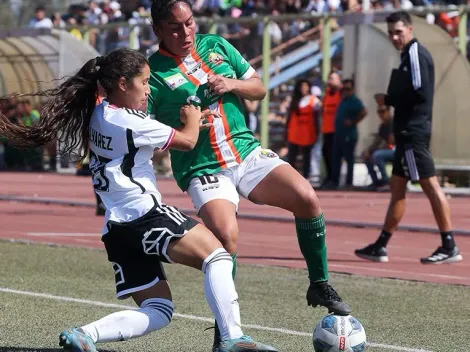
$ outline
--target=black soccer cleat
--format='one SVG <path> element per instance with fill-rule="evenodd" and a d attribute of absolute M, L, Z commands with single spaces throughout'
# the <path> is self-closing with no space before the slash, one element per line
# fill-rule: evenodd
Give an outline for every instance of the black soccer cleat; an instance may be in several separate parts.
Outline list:
<path fill-rule="evenodd" d="M 387 253 L 387 249 L 384 247 L 377 246 L 376 244 L 372 244 L 360 249 L 355 250 L 355 255 L 363 259 L 364 259 L 375 262 L 387 262 L 389 261 Z"/>
<path fill-rule="evenodd" d="M 336 315 L 342 315 L 347 316 L 352 312 L 351 308 L 342 300 L 332 286 L 327 282 L 311 282 L 306 295 L 308 305 L 313 307 L 322 306 L 327 308 L 329 313 L 332 313 Z"/>
<path fill-rule="evenodd" d="M 463 260 L 462 256 L 459 251 L 459 250 L 456 246 L 452 249 L 448 249 L 440 247 L 429 256 L 421 259 L 420 260 L 422 264 L 436 264 L 451 263 L 455 263 Z"/>

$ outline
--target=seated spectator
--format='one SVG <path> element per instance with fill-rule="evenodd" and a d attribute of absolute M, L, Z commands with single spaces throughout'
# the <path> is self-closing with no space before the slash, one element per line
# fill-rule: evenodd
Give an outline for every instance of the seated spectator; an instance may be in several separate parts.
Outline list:
<path fill-rule="evenodd" d="M 392 126 L 392 117 L 390 107 L 386 106 L 378 106 L 377 113 L 381 121 L 378 132 L 370 146 L 362 153 L 362 157 L 368 169 L 369 174 L 372 180 L 372 184 L 368 186 L 368 188 L 379 191 L 384 191 L 389 189 L 388 183 L 389 179 L 386 171 L 385 164 L 393 161 L 395 152 L 394 147 L 394 142 Z M 380 178 L 376 171 L 375 167 L 379 169 Z"/>

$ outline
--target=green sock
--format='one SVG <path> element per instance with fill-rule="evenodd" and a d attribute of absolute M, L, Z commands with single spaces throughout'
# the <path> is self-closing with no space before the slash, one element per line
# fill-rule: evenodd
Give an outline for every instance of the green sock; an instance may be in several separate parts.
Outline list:
<path fill-rule="evenodd" d="M 233 254 L 232 255 L 233 268 L 232 271 L 232 278 L 235 279 L 236 273 L 237 262 L 236 258 L 237 254 L 235 253 Z"/>
<path fill-rule="evenodd" d="M 320 216 L 309 219 L 295 219 L 297 235 L 300 249 L 306 262 L 309 274 L 309 278 L 311 282 L 324 281 L 328 281 L 327 249 L 326 248 L 325 239 L 326 231 L 323 213 Z"/>

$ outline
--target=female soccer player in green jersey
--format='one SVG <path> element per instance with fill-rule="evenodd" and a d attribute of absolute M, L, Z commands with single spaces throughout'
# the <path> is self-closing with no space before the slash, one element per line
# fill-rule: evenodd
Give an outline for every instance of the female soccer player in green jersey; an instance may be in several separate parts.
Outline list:
<path fill-rule="evenodd" d="M 201 132 L 196 147 L 190 152 L 171 151 L 171 161 L 174 176 L 180 188 L 191 196 L 195 208 L 205 224 L 220 240 L 235 262 L 239 229 L 237 223 L 236 216 L 239 200 L 239 194 L 257 204 L 266 204 L 288 210 L 294 214 L 299 245 L 308 267 L 310 283 L 307 293 L 308 304 L 312 306 L 326 306 L 331 313 L 346 315 L 352 311 L 328 282 L 327 254 L 325 242 L 325 222 L 316 194 L 308 182 L 293 168 L 282 160 L 273 152 L 262 148 L 245 123 L 243 109 L 239 99 L 262 100 L 266 93 L 262 82 L 256 72 L 234 47 L 220 36 L 195 34 L 196 26 L 189 0 L 154 0 L 151 10 L 154 30 L 160 41 L 160 49 L 149 58 L 151 72 L 149 104 L 146 111 L 157 120 L 177 129 L 183 126 L 175 113 L 183 104 L 192 103 L 219 112 L 221 118 L 208 120 L 214 125 L 211 129 Z"/>

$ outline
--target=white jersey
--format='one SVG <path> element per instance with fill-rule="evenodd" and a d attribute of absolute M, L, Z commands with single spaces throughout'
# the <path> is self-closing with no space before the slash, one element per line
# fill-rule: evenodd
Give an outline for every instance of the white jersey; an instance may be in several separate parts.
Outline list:
<path fill-rule="evenodd" d="M 153 167 L 152 158 L 155 147 L 164 150 L 168 148 L 175 134 L 174 129 L 150 118 L 145 112 L 124 108 L 118 108 L 105 101 L 96 107 L 91 117 L 89 142 L 90 154 L 90 168 L 92 172 L 95 191 L 101 198 L 106 208 L 106 222 L 111 221 L 122 223 L 137 219 L 144 215 L 154 206 L 161 203 L 161 195 L 158 191 Z M 106 226 L 102 233 L 107 232 Z"/>

